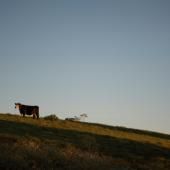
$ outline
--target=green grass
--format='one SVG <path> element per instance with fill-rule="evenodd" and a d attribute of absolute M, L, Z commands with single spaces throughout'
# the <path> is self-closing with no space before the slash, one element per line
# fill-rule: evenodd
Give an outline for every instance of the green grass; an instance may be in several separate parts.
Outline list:
<path fill-rule="evenodd" d="M 105 125 L 68 121 L 56 119 L 52 120 L 43 119 L 35 120 L 29 117 L 24 118 L 20 116 L 7 114 L 0 114 L 0 169 L 45 169 L 86 170 L 92 170 L 96 169 L 100 170 L 116 170 L 135 169 L 148 170 L 152 169 L 156 170 L 165 169 L 169 170 L 170 164 L 170 135 L 153 132 L 121 127 L 114 127 Z"/>

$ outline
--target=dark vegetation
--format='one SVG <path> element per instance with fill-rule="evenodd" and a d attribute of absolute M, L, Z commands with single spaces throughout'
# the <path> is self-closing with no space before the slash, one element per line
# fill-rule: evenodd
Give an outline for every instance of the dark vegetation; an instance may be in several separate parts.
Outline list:
<path fill-rule="evenodd" d="M 170 164 L 170 135 L 153 132 L 130 129 L 122 127 L 113 127 L 104 125 L 60 120 L 55 116 L 51 115 L 37 120 L 27 117 L 24 118 L 19 116 L 7 114 L 0 114 L 0 169 L 46 169 L 69 170 L 95 170 L 93 169 L 102 170 L 162 170 L 169 170 Z"/>
<path fill-rule="evenodd" d="M 50 114 L 52 115 L 45 116 L 44 119 L 46 120 L 50 120 L 54 121 L 55 120 L 59 120 L 59 118 L 54 114 Z"/>

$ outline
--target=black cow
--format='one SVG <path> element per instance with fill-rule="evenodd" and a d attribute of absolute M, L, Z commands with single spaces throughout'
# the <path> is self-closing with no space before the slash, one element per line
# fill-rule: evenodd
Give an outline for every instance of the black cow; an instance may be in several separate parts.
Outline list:
<path fill-rule="evenodd" d="M 18 108 L 20 112 L 21 116 L 22 114 L 24 118 L 26 114 L 27 115 L 33 115 L 33 119 L 36 118 L 38 119 L 39 117 L 39 107 L 38 106 L 34 106 L 24 105 L 20 103 L 15 103 L 15 108 Z"/>

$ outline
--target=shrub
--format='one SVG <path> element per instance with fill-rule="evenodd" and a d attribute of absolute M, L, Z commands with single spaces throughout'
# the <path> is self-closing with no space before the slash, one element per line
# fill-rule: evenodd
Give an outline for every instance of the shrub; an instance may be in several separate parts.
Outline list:
<path fill-rule="evenodd" d="M 55 120 L 59 120 L 59 118 L 54 114 L 50 114 L 52 115 L 45 116 L 44 119 L 47 120 L 53 120 L 51 121 Z"/>

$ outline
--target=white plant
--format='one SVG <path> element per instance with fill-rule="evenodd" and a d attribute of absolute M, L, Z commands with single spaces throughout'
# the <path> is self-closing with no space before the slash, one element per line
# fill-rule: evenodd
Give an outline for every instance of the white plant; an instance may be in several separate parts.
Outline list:
<path fill-rule="evenodd" d="M 64 120 L 77 121 L 84 121 L 86 117 L 87 118 L 88 117 L 87 114 L 84 113 L 79 116 L 80 117 L 74 116 L 74 118 L 67 118 Z"/>
<path fill-rule="evenodd" d="M 87 118 L 88 117 L 87 114 L 84 113 L 80 115 L 79 119 L 82 121 L 84 121 L 86 117 Z"/>

